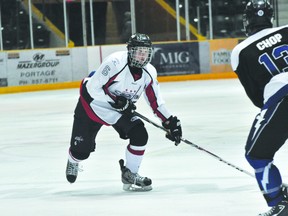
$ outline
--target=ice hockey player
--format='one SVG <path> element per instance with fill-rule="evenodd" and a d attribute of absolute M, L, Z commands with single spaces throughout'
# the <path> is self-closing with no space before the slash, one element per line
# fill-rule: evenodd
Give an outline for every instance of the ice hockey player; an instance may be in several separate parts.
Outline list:
<path fill-rule="evenodd" d="M 273 9 L 268 0 L 250 0 L 246 6 L 243 17 L 244 28 L 248 37 L 234 48 L 231 55 L 231 64 L 252 103 L 261 109 L 255 118 L 249 133 L 245 149 L 245 156 L 250 165 L 255 169 L 255 177 L 262 193 L 268 205 L 271 209 L 265 213 L 259 214 L 259 216 L 288 216 L 288 211 L 287 190 L 282 185 L 282 179 L 279 170 L 273 163 L 275 154 L 282 146 L 288 137 L 288 36 L 288 26 L 276 27 L 273 28 L 273 20 L 274 14 Z"/>
<path fill-rule="evenodd" d="M 74 112 L 74 121 L 66 171 L 67 180 L 71 183 L 75 182 L 77 177 L 80 162 L 88 158 L 91 152 L 95 151 L 96 143 L 95 141 L 97 134 L 103 125 L 108 126 L 112 126 L 119 134 L 120 138 L 129 140 L 125 152 L 126 162 L 122 159 L 119 161 L 122 175 L 123 189 L 129 191 L 148 191 L 152 189 L 152 182 L 150 178 L 140 176 L 138 172 L 146 147 L 148 140 L 148 134 L 146 129 L 142 120 L 133 114 L 136 108 L 135 104 L 142 94 L 153 111 L 156 116 L 160 119 L 163 125 L 168 130 L 166 137 L 178 144 L 181 142 L 182 131 L 180 121 L 176 116 L 171 115 L 165 105 L 159 89 L 159 85 L 157 79 L 157 71 L 150 63 L 152 56 L 152 43 L 148 35 L 139 33 L 135 33 L 129 39 L 127 43 L 127 51 L 122 51 L 113 53 L 104 60 L 98 69 L 83 80 L 80 89 L 80 97 Z"/>

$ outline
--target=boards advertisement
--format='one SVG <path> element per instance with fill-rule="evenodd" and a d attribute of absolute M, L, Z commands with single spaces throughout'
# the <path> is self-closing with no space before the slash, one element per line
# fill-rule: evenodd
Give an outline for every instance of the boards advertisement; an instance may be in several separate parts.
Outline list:
<path fill-rule="evenodd" d="M 210 43 L 210 57 L 211 73 L 218 73 L 229 72 L 233 71 L 231 67 L 231 60 L 230 62 L 231 53 L 233 49 L 238 43 L 238 39 L 218 39 L 216 40 L 211 40 Z"/>
<path fill-rule="evenodd" d="M 172 75 L 195 74 L 200 74 L 199 59 L 199 42 L 188 42 L 186 43 L 179 43 L 157 44 L 152 45 L 154 49 L 153 57 L 151 63 L 156 69 L 159 75 Z"/>
<path fill-rule="evenodd" d="M 69 49 L 65 49 L 61 50 L 35 50 L 23 51 L 7 52 L 7 71 L 9 71 L 8 76 L 8 86 L 18 86 L 38 84 L 46 84 L 63 82 L 72 80 L 71 65 L 71 58 Z"/>
<path fill-rule="evenodd" d="M 0 87 L 4 87 L 8 85 L 7 78 L 6 63 L 6 59 L 7 53 L 3 52 L 0 52 Z"/>
<path fill-rule="evenodd" d="M 0 52 L 0 87 L 11 86 L 18 86 L 59 83 L 75 81 L 80 81 L 89 74 L 92 70 L 96 70 L 104 59 L 110 54 L 116 51 L 123 51 L 127 50 L 126 45 L 120 44 L 120 45 L 108 46 L 110 45 L 102 46 L 67 48 L 51 49 L 20 50 Z M 238 39 L 216 39 L 218 40 L 181 42 L 161 43 L 153 43 L 153 54 L 151 63 L 156 69 L 159 76 L 189 75 L 206 73 L 207 74 L 231 72 L 230 58 L 232 50 L 238 43 Z"/>

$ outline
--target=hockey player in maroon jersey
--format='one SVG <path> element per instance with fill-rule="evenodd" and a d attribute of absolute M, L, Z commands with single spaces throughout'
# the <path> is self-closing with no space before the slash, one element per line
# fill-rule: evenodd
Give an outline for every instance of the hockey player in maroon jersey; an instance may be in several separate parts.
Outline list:
<path fill-rule="evenodd" d="M 245 90 L 247 95 L 254 104 L 261 109 L 259 113 L 255 118 L 248 137 L 245 149 L 245 156 L 250 165 L 255 169 L 255 177 L 267 203 L 271 208 L 268 212 L 258 215 L 263 216 L 288 216 L 288 211 L 287 190 L 282 185 L 282 179 L 279 170 L 273 163 L 275 153 L 279 150 L 288 138 L 288 37 L 288 26 L 277 27 L 273 28 L 273 8 L 267 0 L 251 0 L 247 5 L 244 12 L 243 21 L 248 38 L 243 41 L 234 48 L 231 55 L 231 64 Z"/>
<path fill-rule="evenodd" d="M 67 180 L 71 183 L 75 182 L 77 177 L 79 162 L 88 158 L 91 152 L 95 150 L 96 145 L 95 140 L 98 132 L 103 125 L 112 126 L 119 134 L 120 138 L 129 140 L 126 150 L 126 162 L 122 159 L 119 161 L 122 174 L 123 190 L 136 190 L 147 191 L 152 189 L 152 182 L 150 178 L 140 176 L 138 172 L 145 150 L 148 139 L 148 135 L 143 123 L 137 116 L 132 115 L 136 108 L 135 104 L 142 94 L 152 109 L 155 115 L 161 120 L 164 127 L 169 131 L 165 136 L 179 145 L 181 140 L 182 132 L 180 121 L 168 111 L 161 96 L 157 79 L 157 71 L 150 63 L 153 51 L 151 41 L 148 35 L 137 33 L 131 36 L 127 43 L 127 51 L 115 52 L 107 57 L 96 71 L 92 73 L 86 78 L 82 82 L 80 90 L 80 97 L 75 110 L 73 127 L 66 171 Z"/>

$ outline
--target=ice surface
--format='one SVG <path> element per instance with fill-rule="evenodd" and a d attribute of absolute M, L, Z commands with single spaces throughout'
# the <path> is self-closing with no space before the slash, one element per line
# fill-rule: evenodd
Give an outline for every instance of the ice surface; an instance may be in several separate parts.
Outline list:
<path fill-rule="evenodd" d="M 153 181 L 153 190 L 149 192 L 131 193 L 122 190 L 118 160 L 124 157 L 125 149 L 127 142 L 118 138 L 117 133 L 110 127 L 103 127 L 96 140 L 97 144 L 96 152 L 91 154 L 90 158 L 82 163 L 84 171 L 79 174 L 76 183 L 70 184 L 66 181 L 65 172 L 68 150 L 73 119 L 73 113 L 78 97 L 78 89 L 46 91 L 0 95 L 0 215 L 7 216 L 88 216 L 92 215 L 123 216 L 131 215 L 144 216 L 191 216 L 195 215 L 208 216 L 221 216 L 225 215 L 242 216 L 256 215 L 268 209 L 264 200 L 258 189 L 255 179 L 223 163 L 206 153 L 183 143 L 176 147 L 173 143 L 166 139 L 163 131 L 146 122 L 146 127 L 149 133 L 149 141 L 144 159 L 139 174 L 150 177 Z M 183 131 L 183 137 L 249 172 L 254 172 L 244 158 L 244 147 L 247 135 L 254 117 L 258 111 L 248 99 L 242 87 L 237 79 L 221 80 L 188 81 L 184 82 L 160 83 L 163 96 L 170 111 L 179 117 L 182 123 Z M 283 174 L 283 179 L 287 181 L 288 155 L 287 147 L 285 145 L 275 157 L 275 163 Z M 137 111 L 160 124 L 159 120 L 155 118 L 143 99 L 137 103 Z"/>

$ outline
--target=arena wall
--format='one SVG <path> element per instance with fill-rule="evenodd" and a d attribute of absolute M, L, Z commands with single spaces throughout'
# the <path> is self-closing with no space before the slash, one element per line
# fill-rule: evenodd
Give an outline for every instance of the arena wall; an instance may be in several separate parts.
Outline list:
<path fill-rule="evenodd" d="M 18 50 L 0 52 L 0 94 L 9 93 L 44 90 L 68 88 L 75 88 L 79 86 L 81 80 L 100 65 L 104 58 L 113 52 L 126 50 L 126 44 L 121 44 L 117 45 L 111 45 L 87 47 L 48 49 Z M 154 43 L 154 54 L 151 62 L 156 68 L 158 72 L 158 79 L 160 82 L 189 80 L 235 78 L 236 76 L 230 65 L 230 57 L 232 49 L 238 43 L 237 39 L 220 39 L 216 40 L 182 42 Z"/>

